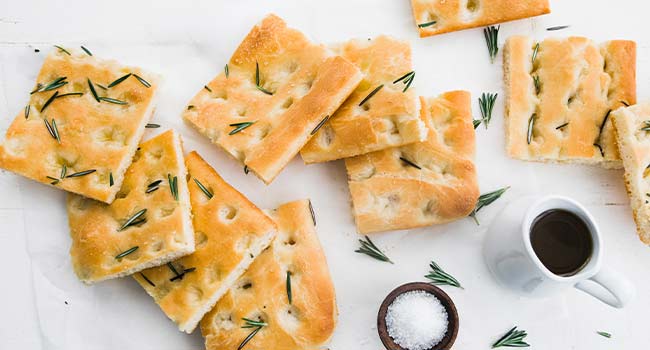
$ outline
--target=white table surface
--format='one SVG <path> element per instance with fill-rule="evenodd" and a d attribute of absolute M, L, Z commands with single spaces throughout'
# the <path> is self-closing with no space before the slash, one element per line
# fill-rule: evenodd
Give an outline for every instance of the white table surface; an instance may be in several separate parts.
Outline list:
<path fill-rule="evenodd" d="M 407 0 L 251 1 L 70 1 L 2 0 L 0 4 L 0 123 L 2 135 L 10 120 L 23 108 L 45 53 L 55 44 L 74 46 L 84 44 L 98 56 L 116 59 L 161 73 L 166 78 L 154 122 L 177 129 L 184 135 L 186 150 L 197 149 L 226 179 L 261 207 L 273 207 L 290 200 L 311 196 L 317 213 L 319 233 L 337 290 L 340 317 L 330 349 L 381 349 L 374 324 L 378 305 L 388 292 L 402 283 L 422 280 L 432 258 L 463 282 L 464 290 L 445 287 L 458 306 L 462 325 L 455 349 L 487 349 L 500 334 L 516 324 L 530 333 L 528 340 L 536 349 L 642 349 L 650 344 L 648 321 L 650 317 L 650 251 L 637 239 L 620 171 L 587 167 L 528 163 L 509 159 L 504 155 L 502 58 L 491 66 L 480 28 L 424 39 L 418 39 Z M 500 92 L 491 127 L 477 130 L 477 163 L 482 193 L 507 185 L 513 186 L 501 200 L 480 212 L 481 227 L 467 219 L 441 226 L 371 236 L 397 264 L 384 264 L 354 253 L 357 238 L 350 213 L 345 171 L 342 161 L 306 166 L 296 158 L 269 187 L 242 172 L 241 167 L 180 120 L 180 112 L 192 96 L 218 72 L 251 26 L 271 11 L 315 40 L 327 43 L 386 34 L 411 41 L 417 77 L 413 86 L 423 95 L 433 95 L 452 89 L 469 89 L 475 98 L 483 91 Z M 0 349 L 201 349 L 203 344 L 198 332 L 189 336 L 179 332 L 132 279 L 115 280 L 85 288 L 73 276 L 68 257 L 69 239 L 61 192 L 0 171 L 0 307 Z M 523 299 L 498 286 L 487 271 L 481 256 L 482 238 L 492 218 L 508 202 L 525 194 L 558 193 L 581 201 L 597 219 L 605 238 L 605 263 L 633 280 L 639 295 L 626 309 L 613 309 L 574 289 L 547 299 Z M 638 95 L 641 100 L 650 98 L 650 38 L 648 34 L 648 2 L 629 0 L 552 0 L 552 15 L 502 25 L 500 41 L 513 34 L 528 34 L 534 37 L 584 35 L 600 41 L 618 38 L 632 39 L 638 42 Z M 548 33 L 546 27 L 571 24 L 568 30 Z M 597 329 L 613 333 L 612 340 L 597 336 Z M 164 129 L 148 131 L 146 138 Z"/>

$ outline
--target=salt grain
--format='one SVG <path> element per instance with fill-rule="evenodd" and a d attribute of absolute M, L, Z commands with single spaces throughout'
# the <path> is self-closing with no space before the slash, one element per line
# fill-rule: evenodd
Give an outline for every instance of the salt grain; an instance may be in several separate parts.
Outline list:
<path fill-rule="evenodd" d="M 386 317 L 386 322 L 388 333 L 393 340 L 404 349 L 413 350 L 423 350 L 430 349 L 441 341 L 444 337 L 447 331 L 448 323 L 448 315 L 442 303 L 433 295 L 424 291 L 411 291 L 402 294 L 395 298 L 393 302 L 388 306 Z"/>

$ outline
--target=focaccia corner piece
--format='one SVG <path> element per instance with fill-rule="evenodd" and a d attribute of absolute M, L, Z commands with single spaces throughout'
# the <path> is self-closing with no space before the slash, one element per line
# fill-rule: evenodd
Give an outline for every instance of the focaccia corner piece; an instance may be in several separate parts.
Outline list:
<path fill-rule="evenodd" d="M 639 237 L 646 244 L 650 244 L 650 103 L 646 102 L 626 108 L 619 108 L 611 114 L 615 130 L 616 138 L 625 171 L 625 181 Z"/>
<path fill-rule="evenodd" d="M 46 57 L 27 105 L 18 115 L 7 130 L 6 138 L 0 145 L 0 167 L 31 179 L 110 204 L 122 185 L 124 174 L 130 163 L 154 109 L 154 103 L 159 78 L 138 68 L 123 66 L 114 61 L 103 60 L 79 50 L 56 48 Z"/>
<path fill-rule="evenodd" d="M 180 136 L 170 130 L 141 144 L 134 157 L 134 161 L 126 172 L 124 182 L 113 203 L 109 205 L 77 195 L 69 194 L 67 202 L 67 209 L 72 241 L 71 251 L 72 265 L 79 279 L 88 284 L 108 279 L 126 276 L 150 267 L 162 265 L 194 251 L 194 235 L 190 213 L 190 201 L 186 179 L 187 172 L 183 160 L 183 154 Z"/>
<path fill-rule="evenodd" d="M 417 99 L 413 89 L 409 89 L 415 73 L 412 69 L 410 44 L 383 35 L 372 40 L 353 40 L 335 47 L 336 52 L 356 65 L 364 75 L 364 79 L 332 117 L 301 150 L 301 156 L 306 163 L 321 162 L 350 157 L 379 150 L 424 140 L 426 136 L 426 128 L 419 118 L 417 110 Z"/>
<path fill-rule="evenodd" d="M 507 153 L 512 157 L 523 160 L 578 163 L 598 165 L 608 168 L 620 168 L 621 162 L 609 116 L 610 111 L 627 104 L 636 104 L 636 44 L 631 41 L 609 41 L 599 46 L 587 38 L 573 37 L 562 39 L 547 39 L 538 43 L 526 36 L 513 36 L 506 41 L 504 53 L 504 77 L 506 88 L 505 120 Z"/>
<path fill-rule="evenodd" d="M 204 336 L 207 350 L 246 348 L 250 350 L 267 349 L 281 350 L 314 349 L 319 348 L 332 336 L 336 323 L 337 311 L 334 287 L 330 277 L 325 256 L 320 245 L 310 213 L 308 199 L 287 203 L 269 213 L 278 225 L 279 231 L 278 235 L 269 248 L 260 255 L 236 284 L 201 321 L 201 331 Z M 245 328 L 248 324 L 244 319 L 265 324 L 258 330 L 257 326 Z"/>
<path fill-rule="evenodd" d="M 461 30 L 542 15 L 550 13 L 549 0 L 520 0 L 516 1 L 508 0 L 411 0 L 413 15 L 421 37 L 425 37 L 443 33 Z"/>
<path fill-rule="evenodd" d="M 261 252 L 269 246 L 277 231 L 276 225 L 269 217 L 246 198 L 222 179 L 195 151 L 186 156 L 186 164 L 190 176 L 189 187 L 195 234 L 196 249 L 194 253 L 172 262 L 165 266 L 155 267 L 134 275 L 136 279 L 155 300 L 168 317 L 178 324 L 180 330 L 191 334 L 201 319 L 234 284 Z"/>
<path fill-rule="evenodd" d="M 435 98 L 421 98 L 421 118 L 429 130 L 426 141 L 375 152 L 351 158 L 345 160 L 347 170 L 355 220 L 359 234 L 391 230 L 407 229 L 448 222 L 467 216 L 474 208 L 479 195 L 476 171 L 473 161 L 475 152 L 475 136 L 472 119 L 470 93 L 463 91 L 452 91 Z"/>
<path fill-rule="evenodd" d="M 340 56 L 331 56 L 325 47 L 311 43 L 303 34 L 286 26 L 285 22 L 276 16 L 270 15 L 254 27 L 238 48 L 221 74 L 208 84 L 192 99 L 183 115 L 184 119 L 232 156 L 244 163 L 247 168 L 268 184 L 302 148 L 326 118 L 334 113 L 361 81 L 362 75 L 354 65 Z"/>

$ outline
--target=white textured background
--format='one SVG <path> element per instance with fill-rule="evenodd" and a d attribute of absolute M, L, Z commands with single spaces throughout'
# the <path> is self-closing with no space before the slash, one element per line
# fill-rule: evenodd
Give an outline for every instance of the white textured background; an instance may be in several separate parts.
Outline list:
<path fill-rule="evenodd" d="M 154 122 L 177 129 L 184 135 L 186 150 L 197 149 L 228 181 L 262 207 L 273 207 L 289 200 L 311 196 L 317 213 L 319 235 L 326 251 L 338 295 L 340 322 L 331 345 L 332 350 L 381 348 L 374 326 L 378 304 L 391 289 L 405 282 L 422 280 L 432 258 L 463 282 L 465 290 L 444 287 L 459 307 L 461 327 L 455 349 L 488 349 L 491 343 L 514 324 L 526 329 L 534 349 L 642 349 L 650 344 L 648 325 L 650 317 L 650 252 L 636 237 L 620 172 L 580 166 L 543 165 L 510 160 L 504 156 L 501 60 L 490 66 L 481 29 L 476 29 L 423 39 L 417 37 L 407 0 L 141 1 L 82 1 L 0 0 L 0 129 L 3 133 L 11 119 L 23 108 L 45 53 L 55 44 L 74 46 L 83 44 L 100 57 L 113 58 L 163 74 L 166 80 Z M 297 158 L 268 188 L 252 176 L 244 176 L 241 167 L 180 121 L 180 113 L 190 98 L 223 67 L 229 55 L 255 22 L 273 11 L 317 41 L 328 42 L 387 34 L 411 41 L 417 78 L 414 83 L 420 94 L 431 95 L 454 89 L 468 89 L 475 99 L 482 91 L 500 92 L 490 130 L 477 130 L 477 162 L 482 193 L 509 184 L 513 188 L 500 200 L 480 213 L 481 227 L 466 219 L 448 225 L 376 235 L 372 237 L 397 264 L 384 264 L 354 253 L 357 243 L 349 208 L 345 171 L 342 161 L 305 167 Z M 130 279 L 109 281 L 89 288 L 80 284 L 73 275 L 68 258 L 69 239 L 63 202 L 63 193 L 0 171 L 0 349 L 121 349 L 189 350 L 202 348 L 201 336 L 180 334 L 145 293 Z M 634 280 L 640 296 L 625 310 L 612 309 L 574 289 L 546 300 L 522 299 L 495 285 L 481 258 L 482 237 L 493 216 L 511 199 L 534 193 L 556 193 L 570 196 L 585 204 L 597 219 L 604 234 L 606 263 Z M 618 38 L 632 39 L 638 42 L 638 98 L 650 99 L 650 39 L 648 35 L 648 3 L 640 1 L 552 0 L 552 15 L 502 25 L 500 41 L 513 34 L 530 34 L 539 39 L 551 35 L 585 35 L 600 41 Z M 571 24 L 571 29 L 549 33 L 544 28 Z M 594 334 L 598 329 L 611 332 L 612 340 Z"/>

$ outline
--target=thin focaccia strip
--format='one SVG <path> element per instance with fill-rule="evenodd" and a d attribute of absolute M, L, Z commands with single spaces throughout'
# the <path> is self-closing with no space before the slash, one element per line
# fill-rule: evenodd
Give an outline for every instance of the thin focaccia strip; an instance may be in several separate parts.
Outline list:
<path fill-rule="evenodd" d="M 245 324 L 244 318 L 267 323 L 245 345 L 244 349 L 255 350 L 267 349 L 282 350 L 311 349 L 318 348 L 330 338 L 335 328 L 337 311 L 334 288 L 329 273 L 325 256 L 320 245 L 310 213 L 308 199 L 287 203 L 269 213 L 279 226 L 278 236 L 269 248 L 260 255 L 236 284 L 201 321 L 201 331 L 205 339 L 207 350 L 226 349 L 237 349 L 255 328 L 242 328 Z M 291 303 L 289 297 L 287 285 L 291 286 Z"/>
<path fill-rule="evenodd" d="M 587 38 L 573 37 L 562 39 L 547 39 L 537 44 L 529 37 L 515 36 L 508 39 L 504 52 L 504 78 L 506 86 L 506 113 L 505 120 L 507 153 L 514 158 L 533 161 L 550 161 L 593 164 L 609 168 L 620 167 L 621 163 L 614 137 L 609 112 L 625 104 L 634 104 L 636 100 L 636 44 L 631 41 L 610 41 L 598 46 Z"/>
<path fill-rule="evenodd" d="M 77 195 L 69 194 L 67 202 L 67 209 L 72 241 L 71 254 L 73 268 L 79 279 L 86 283 L 93 283 L 108 279 L 126 276 L 150 267 L 162 265 L 194 251 L 194 233 L 192 227 L 190 212 L 190 201 L 186 180 L 186 170 L 183 160 L 183 154 L 180 136 L 171 130 L 142 143 L 125 175 L 125 180 L 114 202 L 109 205 Z"/>
<path fill-rule="evenodd" d="M 411 0 L 413 15 L 421 37 L 425 37 L 455 31 L 537 16 L 550 13 L 549 0 L 520 0 L 516 1 L 504 0 Z"/>
<path fill-rule="evenodd" d="M 155 267 L 134 275 L 135 278 L 155 300 L 168 317 L 178 324 L 180 330 L 191 334 L 201 319 L 232 286 L 262 251 L 269 246 L 277 231 L 275 223 L 244 196 L 226 182 L 195 152 L 191 152 L 186 158 L 186 165 L 190 176 L 188 185 L 191 199 L 196 248 L 194 253 L 163 266 Z"/>
<path fill-rule="evenodd" d="M 646 244 L 650 244 L 650 116 L 650 103 L 642 103 L 630 107 L 618 109 L 611 114 L 618 146 L 625 171 L 625 181 L 639 237 Z"/>
<path fill-rule="evenodd" d="M 362 77 L 358 69 L 351 63 L 339 56 L 330 56 L 325 47 L 310 43 L 301 32 L 286 27 L 284 21 L 274 15 L 270 15 L 254 27 L 238 48 L 221 74 L 208 84 L 192 99 L 183 115 L 185 120 L 235 158 L 239 160 L 266 183 L 270 183 L 311 137 L 320 123 L 340 106 L 359 83 Z"/>
<path fill-rule="evenodd" d="M 435 98 L 421 98 L 421 118 L 429 129 L 427 140 L 421 142 L 371 153 L 351 158 L 345 160 L 347 170 L 355 220 L 359 233 L 365 233 L 412 228 L 448 222 L 467 216 L 473 210 L 479 195 L 476 172 L 473 161 L 475 150 L 475 136 L 472 120 L 470 94 L 464 91 L 452 91 Z"/>
<path fill-rule="evenodd" d="M 158 85 L 158 77 L 135 67 L 123 66 L 114 61 L 103 60 L 79 50 L 65 49 L 54 49 L 46 58 L 37 79 L 37 84 L 26 107 L 16 117 L 7 131 L 6 138 L 0 146 L 0 167 L 31 179 L 107 203 L 112 202 L 122 183 L 124 174 L 130 163 L 154 109 L 154 101 Z M 109 87 L 114 82 L 128 74 L 132 75 Z M 90 172 L 82 177 L 69 175 Z M 91 91 L 90 84 L 94 86 L 95 94 Z"/>
<path fill-rule="evenodd" d="M 426 128 L 418 117 L 416 96 L 414 90 L 409 88 L 414 77 L 411 60 L 411 49 L 409 43 L 381 35 L 373 40 L 352 40 L 334 48 L 336 52 L 357 66 L 364 73 L 364 79 L 332 117 L 301 150 L 301 156 L 306 163 L 322 162 L 345 158 L 424 140 L 426 136 Z M 379 88 L 377 92 L 368 99 L 369 94 Z"/>

